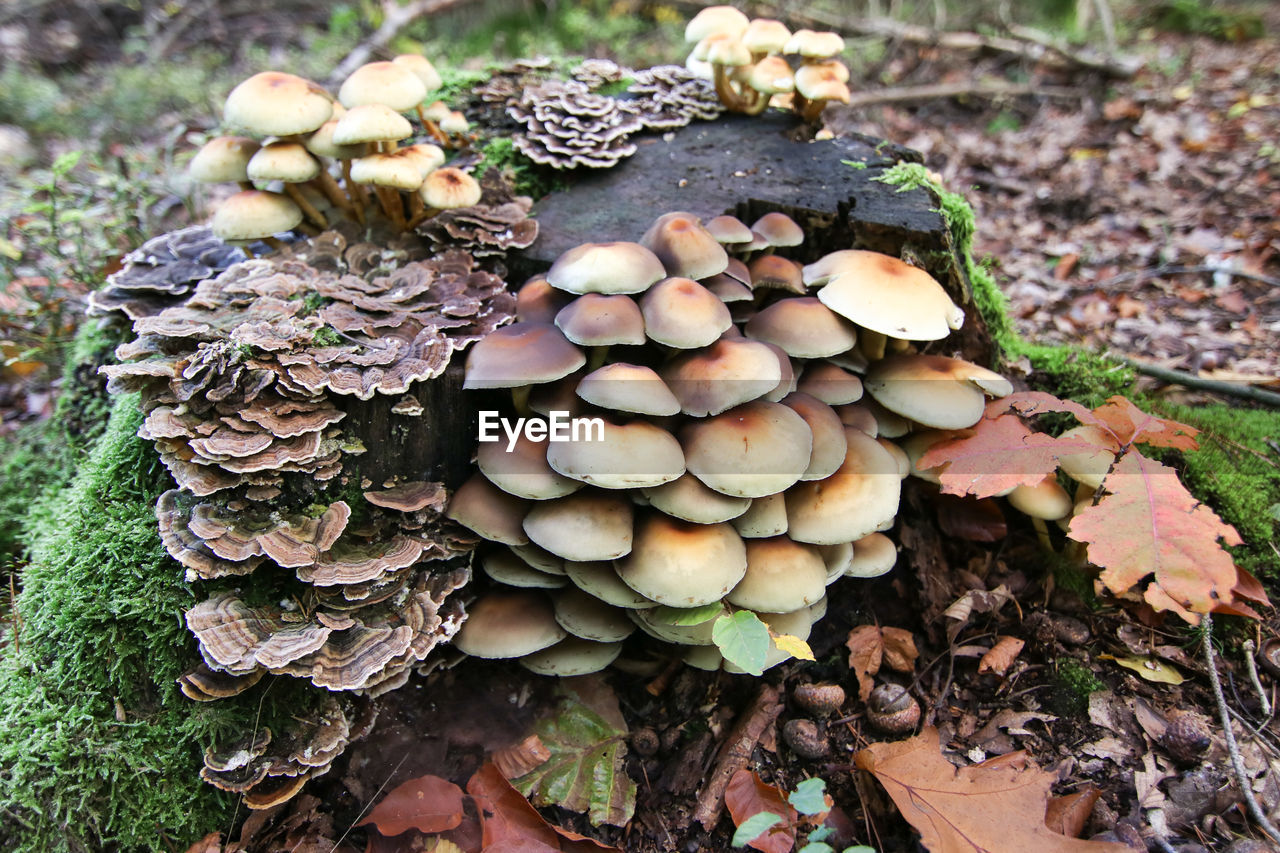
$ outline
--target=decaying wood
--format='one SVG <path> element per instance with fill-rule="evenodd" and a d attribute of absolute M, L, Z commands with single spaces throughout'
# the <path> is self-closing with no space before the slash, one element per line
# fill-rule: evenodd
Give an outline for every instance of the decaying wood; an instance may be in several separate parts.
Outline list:
<path fill-rule="evenodd" d="M 1204 378 L 1188 373 L 1167 368 L 1128 357 L 1120 356 L 1119 360 L 1132 367 L 1139 373 L 1166 382 L 1189 388 L 1227 396 L 1251 400 L 1273 406 L 1280 406 L 1280 394 L 1245 384 Z"/>
<path fill-rule="evenodd" d="M 717 824 L 724 806 L 724 796 L 728 783 L 735 773 L 747 766 L 754 748 L 770 725 L 777 719 L 782 709 L 782 701 L 778 689 L 763 683 L 749 708 L 743 712 L 734 728 L 718 753 L 716 763 L 706 784 L 699 795 L 693 818 L 709 831 Z"/>

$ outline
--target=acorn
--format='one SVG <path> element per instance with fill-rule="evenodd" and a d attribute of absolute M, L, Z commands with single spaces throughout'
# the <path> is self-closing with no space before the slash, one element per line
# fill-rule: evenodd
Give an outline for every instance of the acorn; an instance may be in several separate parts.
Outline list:
<path fill-rule="evenodd" d="M 1183 712 L 1174 712 L 1160 741 L 1165 750 L 1177 761 L 1184 764 L 1193 764 L 1198 762 L 1211 745 L 1211 740 L 1208 732 L 1201 720 L 1195 715 Z"/>
<path fill-rule="evenodd" d="M 914 731 L 920 720 L 921 710 L 918 702 L 903 686 L 893 683 L 883 683 L 874 688 L 867 701 L 867 718 L 872 727 L 887 734 L 898 735 L 907 734 Z"/>
<path fill-rule="evenodd" d="M 797 685 L 792 691 L 792 698 L 799 707 L 816 715 L 827 716 L 834 714 L 840 710 L 846 698 L 846 694 L 843 688 L 837 684 L 831 683 L 808 683 Z"/>
<path fill-rule="evenodd" d="M 797 717 L 788 721 L 782 728 L 783 739 L 796 754 L 804 758 L 814 759 L 822 757 L 828 752 L 829 744 L 819 727 L 814 721 Z"/>
<path fill-rule="evenodd" d="M 645 757 L 652 756 L 659 750 L 661 743 L 659 736 L 653 728 L 643 727 L 631 732 L 631 745 L 638 755 Z"/>
<path fill-rule="evenodd" d="M 1274 677 L 1280 678 L 1280 639 L 1274 638 L 1269 638 L 1262 643 L 1258 653 L 1260 661 L 1264 669 Z"/>

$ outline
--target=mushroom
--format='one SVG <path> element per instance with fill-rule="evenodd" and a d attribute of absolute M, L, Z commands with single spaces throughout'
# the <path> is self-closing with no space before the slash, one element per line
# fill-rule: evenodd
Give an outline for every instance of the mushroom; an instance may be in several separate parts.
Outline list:
<path fill-rule="evenodd" d="M 728 523 L 706 525 L 694 524 L 653 512 L 642 518 L 637 527 L 632 551 L 617 564 L 618 576 L 630 587 L 647 598 L 674 607 L 697 607 L 718 601 L 741 580 L 746 570 L 746 553 L 742 540 Z"/>

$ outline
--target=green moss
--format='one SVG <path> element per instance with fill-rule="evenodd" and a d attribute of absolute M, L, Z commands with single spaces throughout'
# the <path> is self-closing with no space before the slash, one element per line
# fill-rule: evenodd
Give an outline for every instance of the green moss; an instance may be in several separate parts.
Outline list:
<path fill-rule="evenodd" d="M 1057 713 L 1067 715 L 1082 715 L 1087 711 L 1090 693 L 1103 689 L 1107 686 L 1096 676 L 1086 662 L 1074 658 L 1066 657 L 1057 660 L 1053 676 L 1056 689 L 1047 699 L 1048 707 Z"/>
<path fill-rule="evenodd" d="M 233 801 L 197 779 L 202 748 L 217 739 L 252 729 L 263 693 L 271 694 L 262 711 L 264 721 L 278 717 L 282 708 L 307 708 L 307 692 L 290 680 L 274 689 L 263 685 L 238 698 L 205 705 L 190 702 L 178 692 L 173 680 L 198 660 L 181 615 L 196 598 L 160 542 L 153 509 L 156 497 L 170 482 L 151 445 L 135 436 L 141 419 L 135 394 L 117 399 L 104 432 L 75 477 L 37 521 L 18 606 L 20 630 L 5 649 L 0 674 L 0 848 L 13 851 L 182 849 L 198 835 L 228 825 Z"/>
<path fill-rule="evenodd" d="M 565 188 L 568 184 L 562 173 L 547 167 L 541 167 L 521 154 L 510 137 L 495 137 L 486 141 L 479 149 L 483 157 L 480 166 L 485 170 L 496 169 L 506 177 L 513 187 L 516 193 L 538 199 Z"/>

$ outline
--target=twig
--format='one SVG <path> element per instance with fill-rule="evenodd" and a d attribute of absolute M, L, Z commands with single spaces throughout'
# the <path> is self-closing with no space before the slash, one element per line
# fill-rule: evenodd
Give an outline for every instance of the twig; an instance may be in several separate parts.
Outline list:
<path fill-rule="evenodd" d="M 1253 793 L 1235 738 L 1228 709 L 1218 673 L 1216 659 L 1212 644 L 1213 624 L 1212 615 L 1207 613 L 1203 617 L 1203 647 L 1211 686 L 1218 708 L 1223 731 L 1233 770 L 1250 814 L 1258 825 L 1273 841 L 1280 843 L 1280 833 L 1263 812 Z"/>
<path fill-rule="evenodd" d="M 1167 382 L 1181 385 L 1185 387 L 1251 400 L 1280 408 L 1280 394 L 1264 390 L 1251 385 L 1245 385 L 1218 380 L 1208 379 L 1184 372 L 1162 367 L 1125 356 L 1111 356 L 1132 367 L 1138 372 Z"/>
<path fill-rule="evenodd" d="M 1261 708 L 1264 718 L 1269 718 L 1272 713 L 1272 707 L 1269 698 L 1260 681 L 1254 657 L 1256 647 L 1252 639 L 1244 641 L 1242 648 L 1245 653 L 1246 668 L 1251 683 L 1258 695 L 1261 703 Z"/>
<path fill-rule="evenodd" d="M 1209 273 L 1220 274 L 1259 282 L 1280 289 L 1280 279 L 1236 268 L 1210 265 L 1160 265 L 1151 268 L 1119 274 L 1097 285 L 1099 289 L 1109 290 L 1114 289 L 1116 285 L 1130 281 L 1142 281 L 1150 278 L 1168 275 Z"/>
<path fill-rule="evenodd" d="M 741 716 L 720 751 L 708 781 L 699 795 L 693 817 L 709 832 L 718 822 L 723 808 L 725 791 L 734 774 L 745 767 L 756 745 L 768 727 L 776 720 L 782 709 L 782 703 L 777 689 L 763 683 L 749 708 Z"/>
<path fill-rule="evenodd" d="M 970 82 L 934 84 L 890 88 L 881 90 L 853 93 L 847 105 L 850 109 L 879 104 L 934 100 L 965 96 L 985 97 L 989 98 L 1027 96 L 1079 99 L 1083 98 L 1083 92 L 1071 87 L 1047 86 L 999 81 Z"/>
<path fill-rule="evenodd" d="M 401 30 L 417 18 L 446 10 L 470 0 L 417 0 L 401 5 L 393 0 L 382 0 L 383 22 L 370 37 L 359 44 L 335 67 L 329 78 L 330 87 L 338 86 L 353 72 L 383 50 L 398 35 Z"/>

